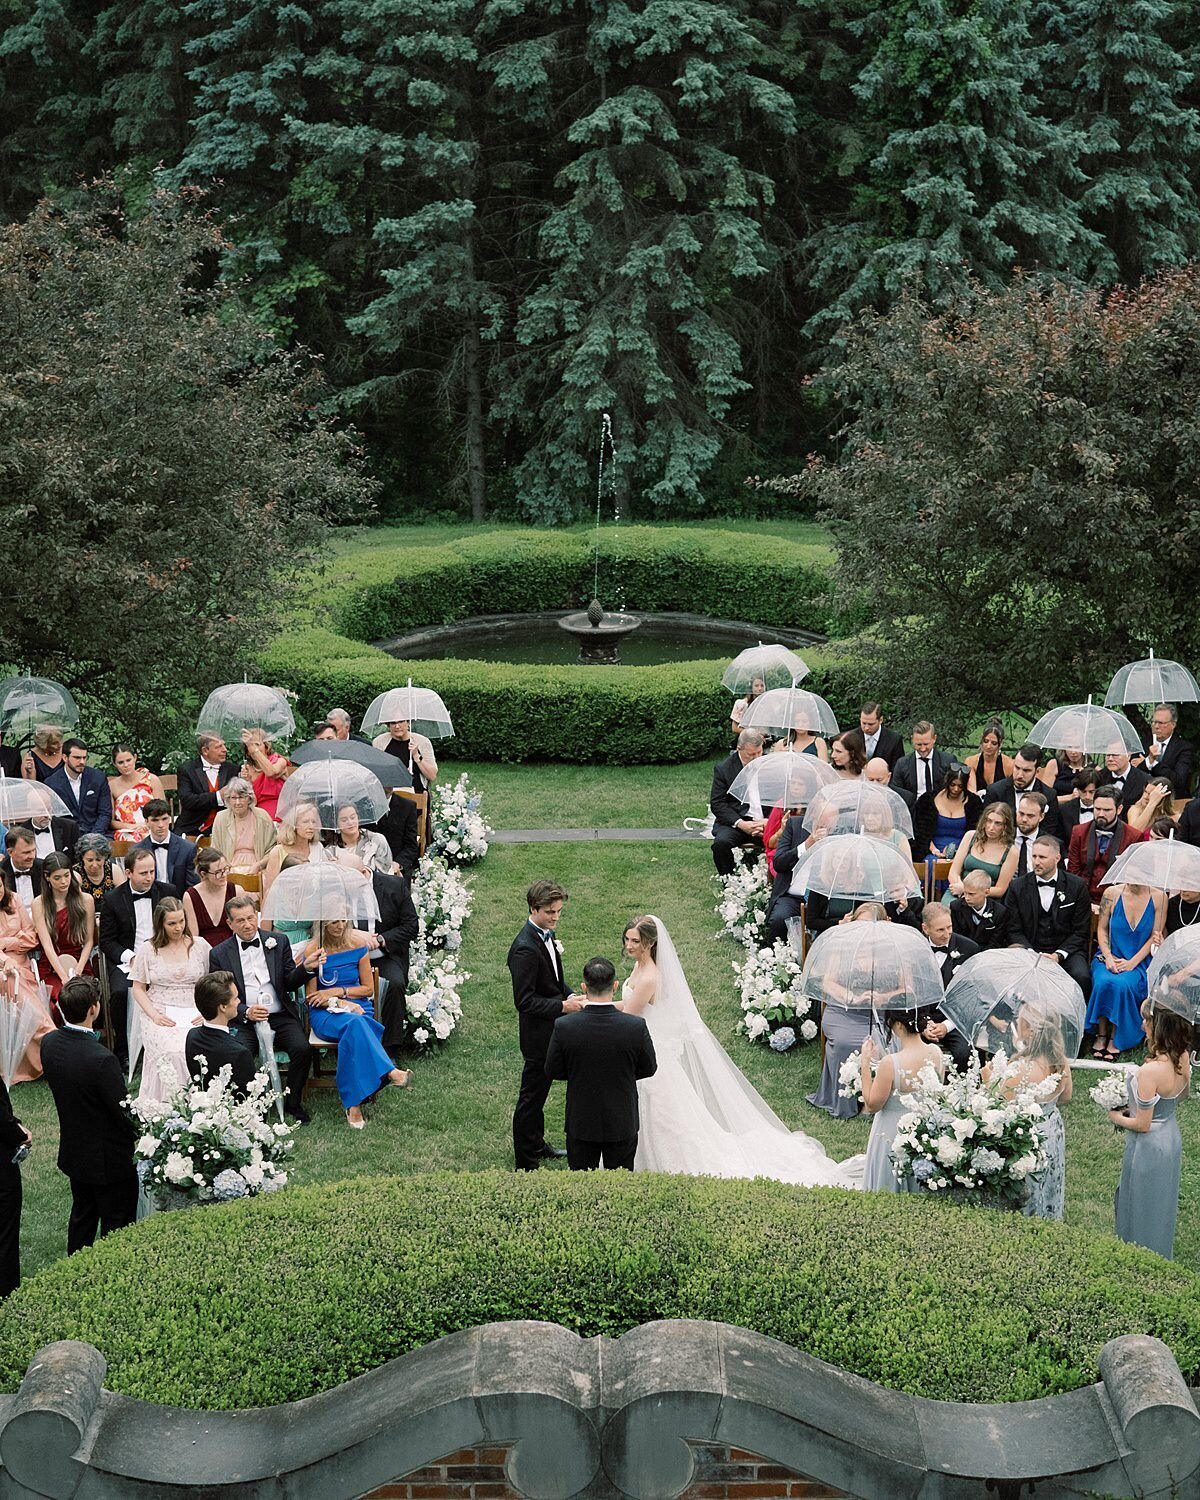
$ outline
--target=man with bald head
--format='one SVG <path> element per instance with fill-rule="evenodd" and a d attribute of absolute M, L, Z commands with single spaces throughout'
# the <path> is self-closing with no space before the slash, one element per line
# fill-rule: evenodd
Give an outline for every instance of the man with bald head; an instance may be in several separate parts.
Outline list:
<path fill-rule="evenodd" d="M 877 756 L 867 761 L 863 774 L 866 780 L 878 785 L 889 787 L 899 795 L 912 810 L 915 800 L 914 796 L 905 789 L 895 787 L 892 783 L 891 769 L 886 759 Z"/>

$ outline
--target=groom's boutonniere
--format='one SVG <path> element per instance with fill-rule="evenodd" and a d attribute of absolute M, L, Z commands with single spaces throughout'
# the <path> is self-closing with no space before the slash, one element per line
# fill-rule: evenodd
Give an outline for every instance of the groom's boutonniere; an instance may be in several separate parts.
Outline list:
<path fill-rule="evenodd" d="M 949 952 L 949 956 L 953 959 L 957 959 L 961 957 L 961 951 L 952 949 Z"/>
<path fill-rule="evenodd" d="M 273 951 L 277 945 L 277 941 L 273 936 L 264 940 L 264 947 L 266 951 Z"/>
<path fill-rule="evenodd" d="M 555 939 L 553 941 L 555 948 L 560 957 L 564 952 L 563 944 L 559 940 Z"/>

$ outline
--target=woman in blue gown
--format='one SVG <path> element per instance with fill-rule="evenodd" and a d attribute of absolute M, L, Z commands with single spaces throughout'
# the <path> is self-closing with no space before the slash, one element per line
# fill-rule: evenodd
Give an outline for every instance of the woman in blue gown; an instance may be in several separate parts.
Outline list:
<path fill-rule="evenodd" d="M 348 920 L 329 920 L 317 924 L 306 954 L 317 952 L 319 959 L 316 973 L 307 981 L 306 992 L 310 1028 L 319 1039 L 337 1043 L 336 1085 L 351 1128 L 360 1129 L 366 1125 L 361 1105 L 387 1083 L 403 1088 L 411 1084 L 412 1072 L 396 1068 L 382 1045 L 383 1027 L 373 1016 L 373 985 L 367 945 L 356 941 L 364 935 L 353 930 Z"/>
<path fill-rule="evenodd" d="M 1147 977 L 1154 934 L 1163 932 L 1165 917 L 1165 897 L 1143 885 L 1108 886 L 1102 898 L 1097 937 L 1097 952 L 1092 961 L 1092 989 L 1086 1016 L 1086 1029 L 1097 1033 L 1092 1057 L 1114 1062 L 1121 1053 L 1140 1045 L 1143 1039 L 1141 1005 L 1147 995 Z"/>

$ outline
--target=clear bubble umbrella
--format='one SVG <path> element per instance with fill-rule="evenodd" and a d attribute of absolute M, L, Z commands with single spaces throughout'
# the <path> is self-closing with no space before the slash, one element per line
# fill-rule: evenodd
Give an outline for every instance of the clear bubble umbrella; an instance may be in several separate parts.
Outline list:
<path fill-rule="evenodd" d="M 900 795 L 887 786 L 860 780 L 844 780 L 834 774 L 834 779 L 815 793 L 808 806 L 807 827 L 825 826 L 830 834 L 860 832 L 883 838 L 897 832 L 910 840 L 913 836 L 912 816 L 908 806 Z"/>
<path fill-rule="evenodd" d="M 289 758 L 295 765 L 320 764 L 334 760 L 351 761 L 378 777 L 384 787 L 408 789 L 413 785 L 410 773 L 397 757 L 389 755 L 359 740 L 309 740 L 289 752 Z"/>
<path fill-rule="evenodd" d="M 350 866 L 332 861 L 304 863 L 281 871 L 264 899 L 262 915 L 266 921 L 306 923 L 346 920 L 378 920 L 379 910 L 371 879 Z"/>
<path fill-rule="evenodd" d="M 832 767 L 815 756 L 783 751 L 758 757 L 740 771 L 731 785 L 730 794 L 760 812 L 766 808 L 807 806 L 818 790 L 834 782 L 845 784 Z"/>
<path fill-rule="evenodd" d="M 940 1004 L 944 995 L 940 970 L 928 942 L 914 929 L 888 922 L 859 921 L 835 925 L 818 935 L 811 945 L 803 967 L 803 992 L 808 998 L 850 1010 L 871 1009 L 878 1013 L 888 1008 L 922 1009 Z"/>
<path fill-rule="evenodd" d="M 864 834 L 838 834 L 822 838 L 800 856 L 795 867 L 793 890 L 857 903 L 905 900 L 918 896 L 921 888 L 911 861 L 890 842 Z"/>
<path fill-rule="evenodd" d="M 1148 997 L 1156 1007 L 1171 1010 L 1193 1021 L 1200 1015 L 1200 929 L 1184 928 L 1166 938 L 1152 958 L 1147 975 Z"/>
<path fill-rule="evenodd" d="M 245 681 L 223 685 L 210 693 L 197 719 L 195 732 L 212 734 L 235 745 L 240 742 L 243 731 L 258 728 L 271 743 L 286 743 L 296 732 L 294 715 L 286 696 L 278 689 L 266 685 Z"/>
<path fill-rule="evenodd" d="M 1143 885 L 1167 892 L 1200 890 L 1200 848 L 1179 840 L 1173 833 L 1166 838 L 1137 843 L 1121 854 L 1106 873 L 1101 883 Z"/>
<path fill-rule="evenodd" d="M 837 720 L 830 705 L 819 695 L 801 688 L 790 687 L 770 689 L 748 704 L 742 718 L 742 729 L 752 728 L 784 735 L 797 727 L 822 736 L 837 735 L 838 729 Z"/>
<path fill-rule="evenodd" d="M 279 796 L 278 815 L 282 821 L 300 803 L 311 803 L 317 808 L 322 828 L 337 829 L 339 809 L 353 805 L 361 824 L 374 824 L 387 812 L 388 795 L 378 777 L 365 768 L 348 759 L 330 759 L 300 766 L 287 780 Z"/>
<path fill-rule="evenodd" d="M 0 776 L 0 825 L 29 824 L 35 819 L 72 816 L 61 796 L 43 783 Z"/>
<path fill-rule="evenodd" d="M 1148 657 L 1122 666 L 1113 676 L 1105 697 L 1105 705 L 1176 703 L 1200 701 L 1200 685 L 1190 670 L 1174 660 L 1156 658 L 1152 650 Z"/>
<path fill-rule="evenodd" d="M 78 728 L 80 714 L 71 693 L 61 684 L 51 679 L 28 676 L 9 678 L 0 684 L 0 731 L 12 744 L 30 743 L 35 729 L 44 726 L 55 728 L 68 735 Z"/>
<path fill-rule="evenodd" d="M 12 1086 L 15 1073 L 39 1024 L 39 1014 L 33 1006 L 22 1003 L 19 997 L 19 990 L 15 970 L 0 976 L 0 1074 L 6 1086 Z"/>
<path fill-rule="evenodd" d="M 1090 697 L 1086 704 L 1065 705 L 1051 710 L 1040 718 L 1029 731 L 1028 740 L 1044 749 L 1079 751 L 1085 755 L 1104 755 L 1115 752 L 1126 752 L 1132 755 L 1141 754 L 1142 746 L 1137 730 L 1124 714 L 1092 703 Z"/>
<path fill-rule="evenodd" d="M 1023 949 L 993 949 L 977 954 L 959 968 L 948 985 L 942 1003 L 943 1013 L 974 1046 L 985 1052 L 1004 1050 L 1012 1055 L 1017 1017 L 1028 1007 L 1029 1013 L 1025 1026 L 1025 1047 L 1030 1050 L 1032 1038 L 1040 1044 L 1051 1041 L 1053 1027 L 1058 1029 L 1067 1059 L 1075 1057 L 1083 1034 L 1086 1005 L 1081 987 L 1051 957 Z"/>
<path fill-rule="evenodd" d="M 736 696 L 748 692 L 756 680 L 761 680 L 766 690 L 792 687 L 808 674 L 809 668 L 796 653 L 781 645 L 760 643 L 741 651 L 724 671 L 721 684 Z"/>
<path fill-rule="evenodd" d="M 253 1023 L 262 1069 L 267 1073 L 273 1092 L 277 1095 L 275 1104 L 281 1124 L 284 1120 L 284 1109 L 283 1104 L 284 1090 L 277 1059 L 275 1055 L 275 1038 L 266 1019 Z"/>
<path fill-rule="evenodd" d="M 430 738 L 444 738 L 453 736 L 454 732 L 450 715 L 439 695 L 432 690 L 414 687 L 410 678 L 407 686 L 395 688 L 377 696 L 368 709 L 360 727 L 360 732 L 370 736 L 394 721 L 406 721 L 411 729 Z"/>

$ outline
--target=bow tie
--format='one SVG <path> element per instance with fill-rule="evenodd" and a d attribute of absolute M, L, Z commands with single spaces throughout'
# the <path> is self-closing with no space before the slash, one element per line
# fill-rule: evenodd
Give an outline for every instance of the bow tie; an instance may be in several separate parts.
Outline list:
<path fill-rule="evenodd" d="M 931 951 L 935 953 L 947 954 L 949 950 L 947 946 L 931 945 Z"/>
<path fill-rule="evenodd" d="M 169 845 L 169 841 L 163 841 L 161 842 L 152 840 L 151 843 L 153 848 L 158 849 L 166 849 Z"/>
<path fill-rule="evenodd" d="M 1038 878 L 1038 887 L 1055 888 L 1057 883 L 1056 880 L 1047 879 L 1045 880 Z"/>
<path fill-rule="evenodd" d="M 258 938 L 249 941 L 239 940 L 242 951 L 246 951 L 260 946 Z"/>
<path fill-rule="evenodd" d="M 148 891 L 146 892 L 132 892 L 132 901 L 147 900 L 151 900 L 152 893 Z"/>

